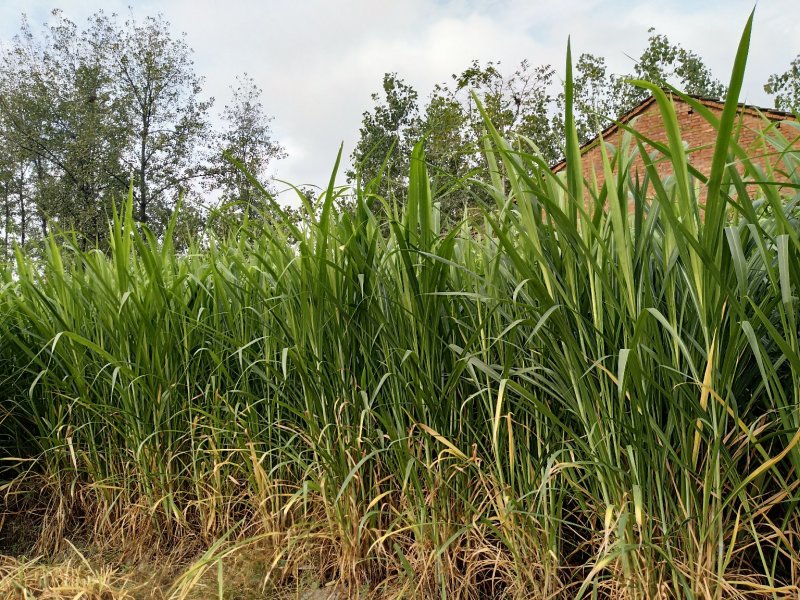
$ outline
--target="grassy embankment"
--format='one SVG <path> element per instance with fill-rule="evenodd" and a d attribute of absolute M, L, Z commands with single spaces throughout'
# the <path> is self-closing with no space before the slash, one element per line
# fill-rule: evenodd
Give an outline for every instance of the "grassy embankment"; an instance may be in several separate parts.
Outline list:
<path fill-rule="evenodd" d="M 332 206 L 345 191 L 331 186 L 307 212 L 304 223 L 249 224 L 231 238 L 177 252 L 122 213 L 113 220 L 108 254 L 50 241 L 41 264 L 20 256 L 0 291 L 2 449 L 7 459 L 6 514 L 23 513 L 38 533 L 39 551 L 64 549 L 67 539 L 124 553 L 126 559 L 205 551 L 172 590 L 178 598 L 209 568 L 212 597 L 226 583 L 222 557 L 243 552 L 259 556 L 267 585 L 292 587 L 310 567 L 317 578 L 381 597 L 674 597 L 794 597 L 800 589 L 800 432 L 800 234 L 797 219 L 800 154 L 785 151 L 781 168 L 796 174 L 779 190 L 780 175 L 760 169 L 736 144 L 736 106 L 749 36 L 749 24 L 731 77 L 731 94 L 720 119 L 686 97 L 720 133 L 709 178 L 691 169 L 669 98 L 653 88 L 670 134 L 658 160 L 671 162 L 674 175 L 660 180 L 635 129 L 620 152 L 609 154 L 604 187 L 581 181 L 577 137 L 567 116 L 567 174 L 554 175 L 524 140 L 510 145 L 490 128 L 486 146 L 488 170 L 480 186 L 489 201 L 480 233 L 464 225 L 443 235 L 420 148 L 413 155 L 407 204 L 384 229 L 368 208 L 370 188 L 355 191 L 355 211 L 339 212 Z M 768 131 L 762 151 L 783 153 L 800 130 L 790 126 Z M 648 162 L 648 175 L 636 182 L 627 169 L 637 152 Z"/>

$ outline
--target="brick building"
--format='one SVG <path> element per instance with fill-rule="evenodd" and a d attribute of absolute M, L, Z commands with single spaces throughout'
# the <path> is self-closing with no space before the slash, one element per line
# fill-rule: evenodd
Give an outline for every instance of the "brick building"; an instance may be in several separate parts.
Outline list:
<path fill-rule="evenodd" d="M 793 141 L 792 148 L 800 152 L 800 128 L 794 115 L 776 110 L 740 104 L 738 142 L 754 162 L 764 167 L 768 161 L 772 166 L 785 173 L 787 169 L 775 148 L 765 144 L 762 133 L 765 129 L 773 124 L 787 139 Z M 683 99 L 672 96 L 681 133 L 690 163 L 705 175 L 709 175 L 717 131 Z M 659 108 L 654 98 L 650 97 L 619 118 L 619 122 L 631 126 L 648 138 L 667 145 L 667 137 Z M 598 145 L 601 139 L 619 149 L 624 131 L 615 123 L 609 127 L 581 148 L 583 172 L 584 178 L 590 181 L 596 176 L 600 186 L 604 179 L 601 153 Z M 694 98 L 719 118 L 725 105 L 720 101 L 703 98 Z M 632 174 L 645 172 L 641 158 L 637 156 L 631 166 Z M 669 161 L 657 163 L 658 172 L 663 176 L 671 172 Z M 554 172 L 564 170 L 566 163 L 562 160 L 552 168 Z M 649 153 L 653 148 L 646 144 Z M 800 177 L 800 171 L 793 175 Z"/>

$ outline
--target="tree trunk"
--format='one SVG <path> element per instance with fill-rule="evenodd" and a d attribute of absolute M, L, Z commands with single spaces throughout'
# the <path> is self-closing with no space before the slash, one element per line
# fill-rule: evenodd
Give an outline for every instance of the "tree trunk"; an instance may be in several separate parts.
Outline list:
<path fill-rule="evenodd" d="M 20 230 L 21 246 L 24 248 L 26 241 L 26 235 L 27 219 L 24 194 L 24 171 L 20 171 L 20 177 L 18 193 L 19 202 L 20 224 Z"/>
<path fill-rule="evenodd" d="M 38 185 L 38 189 L 42 190 L 45 176 L 44 172 L 44 168 L 40 157 L 37 156 L 34 160 L 34 163 Z M 44 239 L 48 236 L 47 220 L 46 216 L 42 209 L 41 201 L 36 203 L 36 210 L 40 221 L 42 232 L 42 239 Z M 41 198 L 41 190 L 38 196 Z"/>
<path fill-rule="evenodd" d="M 8 185 L 6 185 L 4 189 L 5 225 L 4 223 L 4 260 L 7 262 L 9 258 L 9 241 L 11 222 L 11 217 L 9 193 Z"/>
<path fill-rule="evenodd" d="M 139 186 L 139 195 L 138 218 L 140 222 L 147 222 L 147 213 L 146 211 L 148 202 L 147 193 L 147 183 L 146 179 L 147 169 L 147 144 L 148 130 L 146 126 L 143 130 L 140 142 Z"/>
<path fill-rule="evenodd" d="M 40 211 L 42 210 L 37 210 L 38 215 L 40 222 L 42 233 L 42 237 L 43 239 L 47 237 L 48 233 L 47 220 L 45 215 Z"/>

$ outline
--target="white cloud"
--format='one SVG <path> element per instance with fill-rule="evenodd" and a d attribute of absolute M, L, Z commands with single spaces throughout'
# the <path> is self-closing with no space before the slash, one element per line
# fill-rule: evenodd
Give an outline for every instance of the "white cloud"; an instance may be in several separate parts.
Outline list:
<path fill-rule="evenodd" d="M 567 35 L 571 35 L 575 54 L 586 51 L 605 56 L 612 70 L 628 71 L 633 64 L 626 55 L 637 56 L 645 45 L 649 26 L 701 54 L 720 79 L 727 80 L 741 30 L 752 6 L 752 0 L 689 2 L 566 0 L 557 3 L 526 0 L 409 0 L 404 2 L 308 0 L 182 0 L 160 1 L 134 2 L 135 16 L 163 12 L 177 31 L 186 31 L 189 44 L 195 49 L 197 70 L 206 76 L 207 89 L 221 107 L 228 97 L 227 87 L 243 70 L 251 74 L 265 91 L 264 105 L 275 118 L 273 126 L 277 138 L 286 146 L 290 156 L 276 166 L 275 175 L 294 182 L 325 184 L 340 143 L 344 142 L 346 156 L 353 150 L 362 113 L 371 106 L 370 94 L 379 89 L 383 72 L 396 71 L 426 98 L 432 86 L 469 65 L 471 59 L 500 60 L 510 67 L 526 57 L 534 65 L 551 62 L 562 73 Z M 767 102 L 761 86 L 769 74 L 783 69 L 800 50 L 800 5 L 791 0 L 762 0 L 758 6 L 744 95 L 750 102 Z M 44 19 L 49 3 L 31 0 L 0 5 L 0 39 L 8 39 L 18 28 L 20 11 L 27 11 L 35 22 Z M 80 21 L 98 8 L 126 13 L 128 1 L 63 0 L 60 4 L 68 15 Z"/>

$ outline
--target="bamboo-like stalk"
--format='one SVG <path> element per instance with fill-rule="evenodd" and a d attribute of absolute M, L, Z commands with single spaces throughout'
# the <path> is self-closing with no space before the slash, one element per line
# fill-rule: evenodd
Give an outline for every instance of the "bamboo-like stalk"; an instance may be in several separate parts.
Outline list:
<path fill-rule="evenodd" d="M 228 239 L 199 240 L 182 253 L 132 220 L 130 200 L 110 225 L 110 250 L 82 252 L 67 239 L 50 238 L 39 263 L 20 254 L 0 279 L 0 378 L 3 396 L 0 430 L 3 457 L 35 462 L 2 461 L 18 490 L 34 480 L 56 507 L 80 506 L 84 517 L 51 519 L 50 539 L 77 528 L 96 536 L 120 534 L 164 548 L 191 534 L 209 549 L 202 566 L 208 568 L 223 539 L 294 539 L 275 555 L 271 577 L 289 574 L 292 556 L 317 556 L 327 577 L 407 596 L 510 597 L 784 597 L 800 590 L 798 495 L 800 404 L 800 238 L 797 203 L 800 156 L 780 130 L 768 130 L 764 143 L 782 153 L 788 176 L 762 173 L 731 137 L 737 97 L 731 95 L 720 120 L 698 110 L 720 134 L 709 179 L 693 178 L 669 97 L 654 87 L 670 138 L 662 150 L 675 175 L 660 179 L 635 128 L 627 136 L 648 169 L 642 181 L 634 180 L 625 152 L 604 153 L 604 187 L 583 180 L 573 121 L 567 112 L 567 173 L 554 174 L 526 140 L 504 140 L 487 121 L 487 174 L 475 182 L 485 192 L 483 216 L 442 233 L 436 197 L 431 193 L 422 143 L 412 153 L 407 206 L 382 211 L 397 216 L 384 225 L 370 210 L 374 186 L 347 191 L 332 184 L 316 199 L 304 198 L 305 218 L 296 226 L 276 206 L 270 218 L 249 221 Z M 751 22 L 747 24 L 729 86 L 740 89 Z"/>

